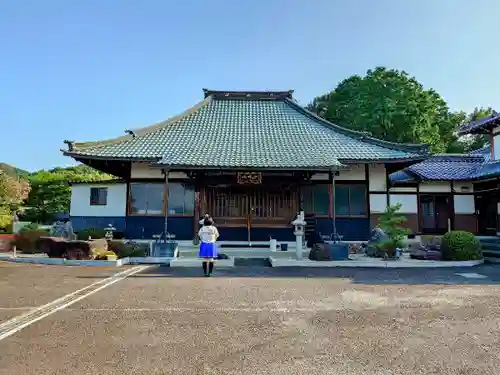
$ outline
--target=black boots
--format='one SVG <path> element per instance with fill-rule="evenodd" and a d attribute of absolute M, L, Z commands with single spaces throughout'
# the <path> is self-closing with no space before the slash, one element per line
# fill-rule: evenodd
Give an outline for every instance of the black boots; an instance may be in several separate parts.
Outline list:
<path fill-rule="evenodd" d="M 214 263 L 212 262 L 202 262 L 202 266 L 204 273 L 205 276 L 209 276 L 212 274 L 214 266 Z"/>

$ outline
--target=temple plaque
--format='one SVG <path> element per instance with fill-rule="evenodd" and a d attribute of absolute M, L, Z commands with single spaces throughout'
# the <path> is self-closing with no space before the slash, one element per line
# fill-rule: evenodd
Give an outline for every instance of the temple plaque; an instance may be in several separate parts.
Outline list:
<path fill-rule="evenodd" d="M 262 182 L 262 173 L 260 172 L 238 172 L 237 175 L 237 180 L 238 184 L 261 184 Z"/>

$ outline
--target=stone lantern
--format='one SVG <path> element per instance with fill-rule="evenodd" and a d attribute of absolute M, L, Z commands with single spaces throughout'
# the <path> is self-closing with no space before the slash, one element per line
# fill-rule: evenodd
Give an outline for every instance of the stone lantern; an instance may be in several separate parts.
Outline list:
<path fill-rule="evenodd" d="M 104 229 L 105 233 L 105 239 L 109 241 L 113 240 L 114 232 L 115 230 L 116 232 L 116 228 L 113 227 L 112 224 L 109 224 L 107 228 L 106 226 Z"/>
<path fill-rule="evenodd" d="M 297 216 L 297 218 L 290 223 L 294 226 L 294 232 L 293 232 L 296 237 L 296 256 L 297 260 L 301 260 L 302 258 L 303 239 L 305 234 L 305 227 L 306 223 L 304 219 L 304 211 L 301 211 Z"/>

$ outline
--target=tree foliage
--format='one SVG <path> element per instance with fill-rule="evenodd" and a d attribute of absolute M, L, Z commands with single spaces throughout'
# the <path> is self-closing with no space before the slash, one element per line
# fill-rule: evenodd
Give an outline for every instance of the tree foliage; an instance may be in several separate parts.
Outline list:
<path fill-rule="evenodd" d="M 378 67 L 372 70 L 368 70 L 365 76 L 354 75 L 340 82 L 335 89 L 331 92 L 316 98 L 308 105 L 308 109 L 330 121 L 354 130 L 365 132 L 384 140 L 402 143 L 428 143 L 432 152 L 445 152 L 449 151 L 460 152 L 466 151 L 473 146 L 481 146 L 484 139 L 460 140 L 456 133 L 460 125 L 472 118 L 485 115 L 490 109 L 477 109 L 477 113 L 469 115 L 462 112 L 458 113 L 453 113 L 443 98 L 433 89 L 425 89 L 421 83 L 403 71 Z"/>
<path fill-rule="evenodd" d="M 4 171 L 0 169 L 0 227 L 5 227 L 11 223 L 12 213 L 18 209 L 26 198 L 27 198 L 30 191 L 30 186 L 28 182 L 22 178 L 8 174 Z"/>
<path fill-rule="evenodd" d="M 75 181 L 97 181 L 110 179 L 111 176 L 84 165 L 74 166 L 76 167 L 62 168 L 57 168 L 50 170 L 44 170 L 38 171 L 29 175 L 29 180 L 32 188 L 26 203 L 27 209 L 22 219 L 25 220 L 42 223 L 49 223 L 53 221 L 55 214 L 62 212 L 69 212 L 69 208 L 71 197 L 71 188 L 68 182 Z"/>

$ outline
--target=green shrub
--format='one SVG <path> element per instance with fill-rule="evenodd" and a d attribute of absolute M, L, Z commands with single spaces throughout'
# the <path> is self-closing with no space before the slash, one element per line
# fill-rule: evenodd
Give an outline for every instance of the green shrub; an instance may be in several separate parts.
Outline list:
<path fill-rule="evenodd" d="M 380 215 L 379 219 L 378 226 L 381 229 L 386 233 L 390 240 L 385 242 L 389 242 L 385 246 L 389 248 L 393 245 L 397 248 L 403 248 L 405 244 L 405 240 L 408 233 L 408 229 L 404 227 L 405 222 L 406 224 L 407 218 L 403 215 L 399 214 L 399 210 L 401 209 L 401 203 L 391 206 L 387 206 L 386 211 Z"/>
<path fill-rule="evenodd" d="M 40 226 L 36 223 L 30 223 L 22 227 L 19 231 L 19 233 L 25 232 L 33 230 L 38 230 Z"/>
<path fill-rule="evenodd" d="M 125 243 L 121 241 L 113 240 L 114 241 L 109 241 L 108 246 L 108 250 L 113 252 L 117 254 L 118 258 L 133 257 L 145 257 L 147 251 L 149 247 L 149 244 L 131 244 Z"/>
<path fill-rule="evenodd" d="M 386 255 L 391 258 L 396 256 L 396 249 L 401 246 L 400 245 L 399 241 L 395 239 L 388 239 L 376 245 L 377 249 L 379 250 L 378 255 L 382 257 L 384 254 L 388 254 Z"/>
<path fill-rule="evenodd" d="M 89 239 L 90 236 L 93 239 L 98 239 L 103 238 L 105 237 L 105 233 L 104 229 L 96 228 L 87 228 L 77 232 L 76 236 L 78 240 L 82 240 L 85 241 Z"/>
<path fill-rule="evenodd" d="M 31 254 L 35 253 L 40 252 L 40 238 L 44 236 L 49 236 L 49 232 L 47 230 L 35 229 L 28 229 L 24 227 L 16 234 L 14 239 L 12 243 L 16 248 L 24 253 Z"/>
<path fill-rule="evenodd" d="M 479 241 L 472 233 L 464 231 L 451 231 L 444 235 L 441 244 L 442 260 L 449 260 L 462 261 L 482 259 L 481 245 Z"/>

